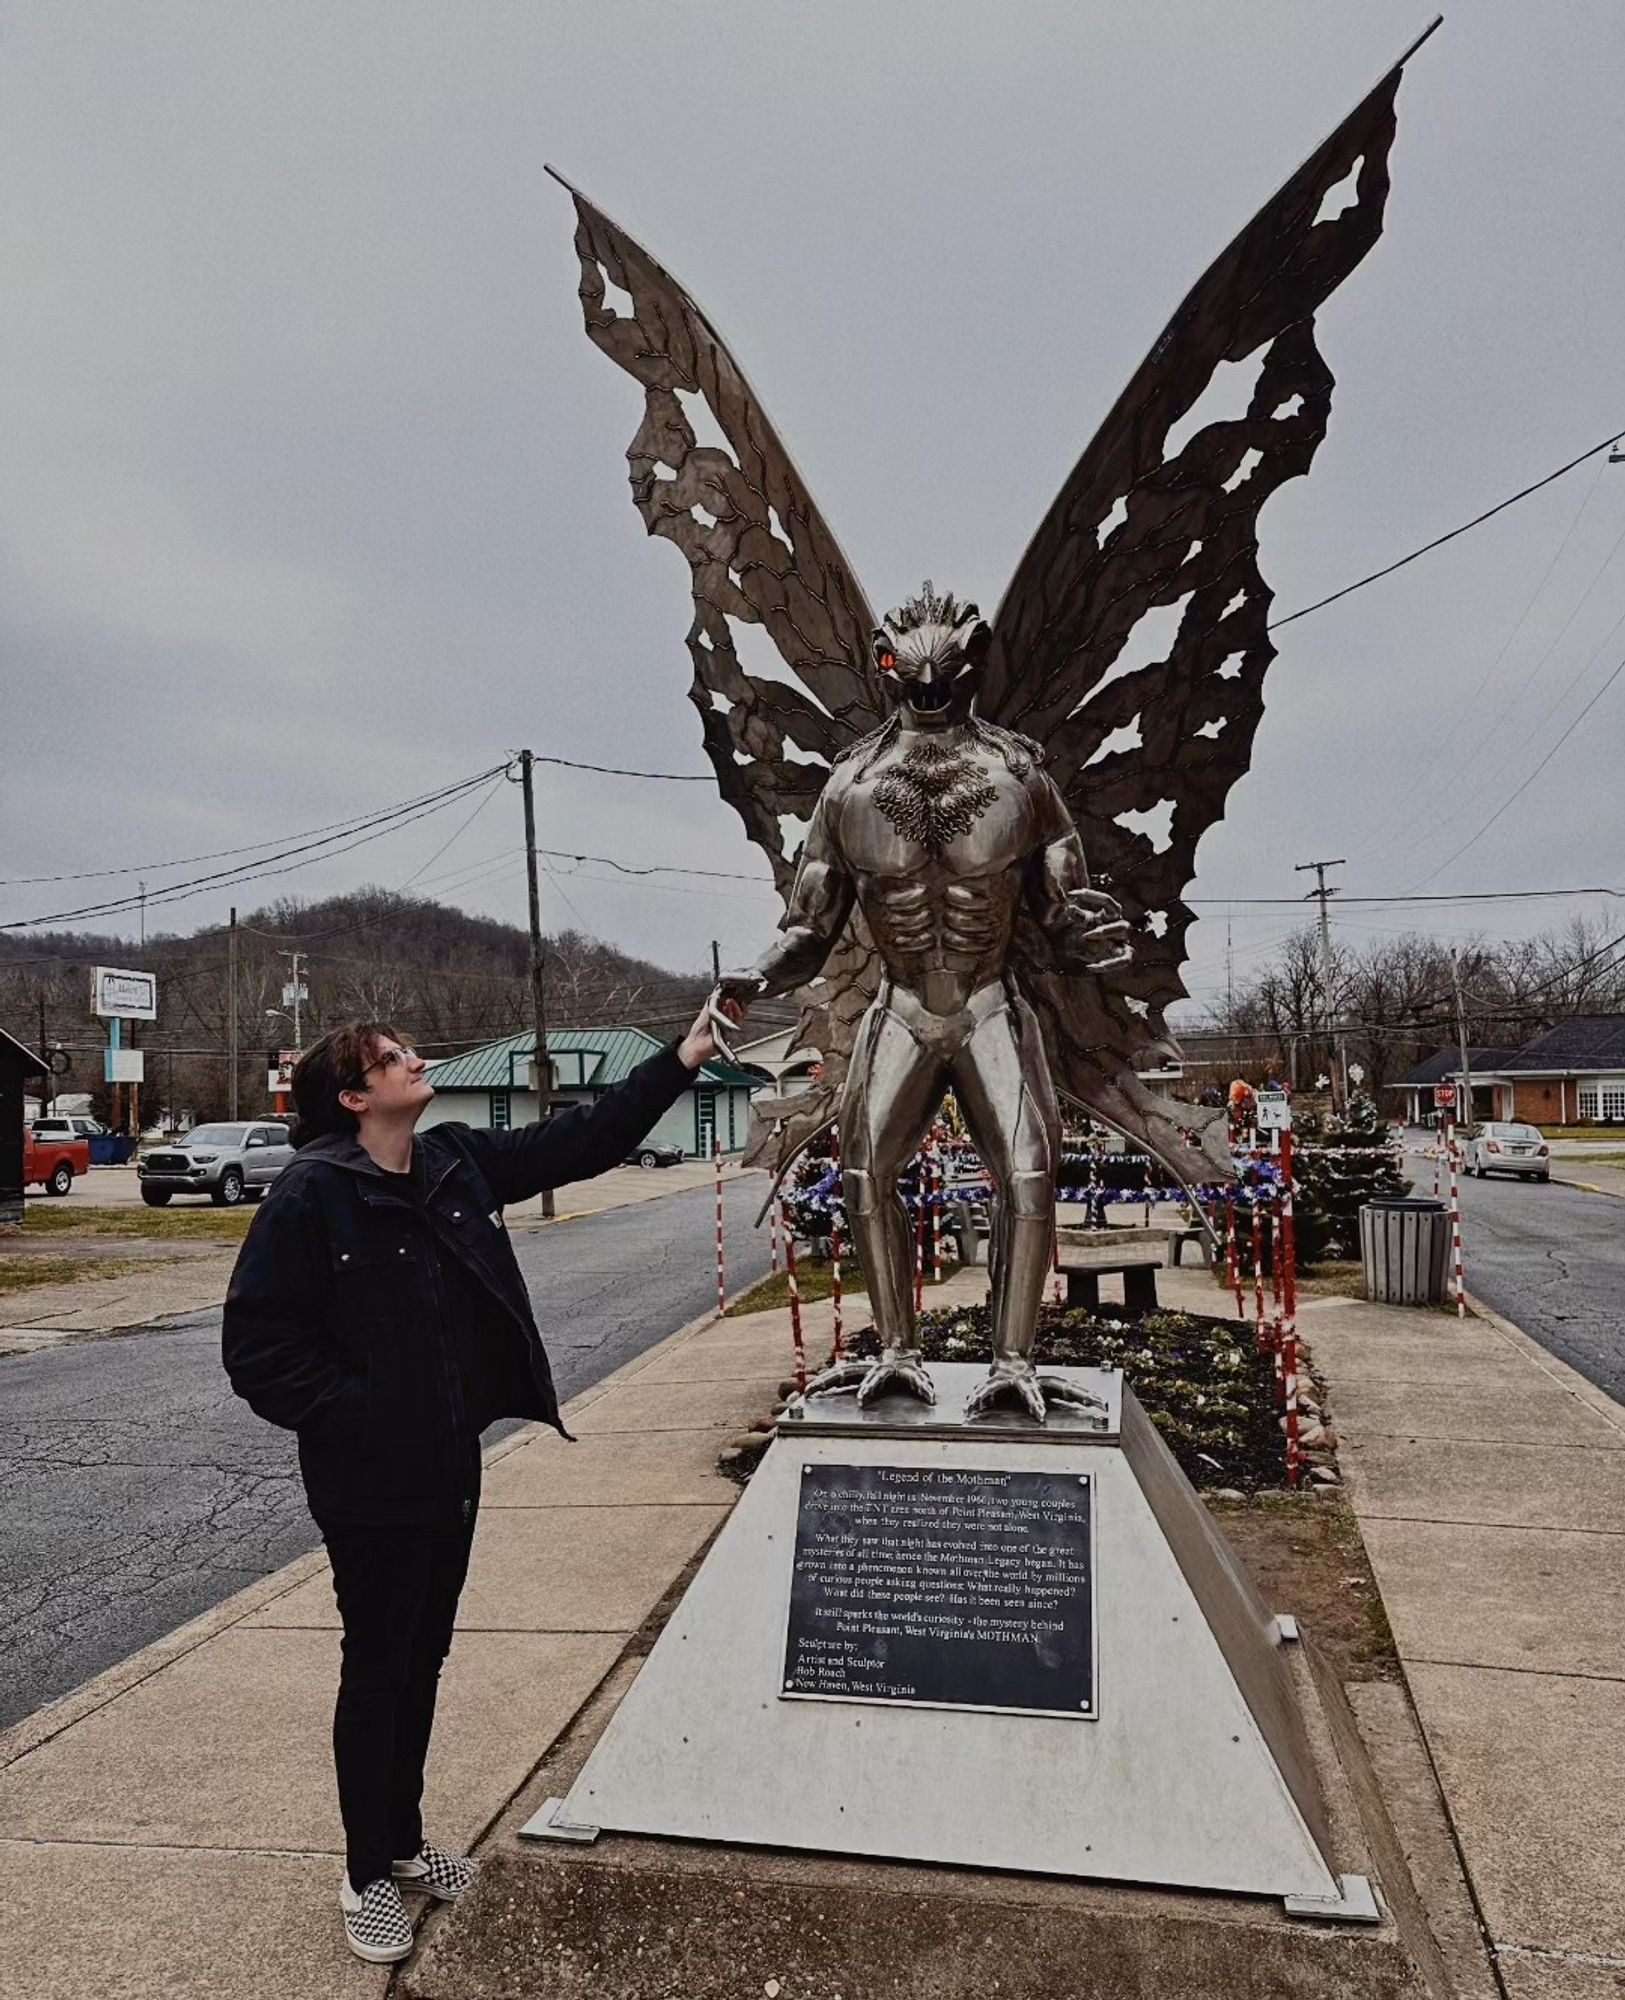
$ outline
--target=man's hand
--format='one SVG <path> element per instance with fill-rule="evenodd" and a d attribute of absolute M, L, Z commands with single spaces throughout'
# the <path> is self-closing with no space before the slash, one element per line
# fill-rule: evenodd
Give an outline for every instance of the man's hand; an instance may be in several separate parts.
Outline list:
<path fill-rule="evenodd" d="M 745 1017 L 745 1008 L 738 999 L 725 997 L 727 981 L 707 1000 L 678 1049 L 678 1055 L 686 1068 L 694 1070 L 721 1054 L 728 1056 L 730 1052 L 720 1047 L 713 1019 L 713 1008 L 735 1026 L 742 1024 Z"/>

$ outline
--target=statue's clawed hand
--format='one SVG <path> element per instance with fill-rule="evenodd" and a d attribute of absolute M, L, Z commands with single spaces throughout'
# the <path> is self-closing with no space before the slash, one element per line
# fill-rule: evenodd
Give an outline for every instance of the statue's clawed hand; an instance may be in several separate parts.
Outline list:
<path fill-rule="evenodd" d="M 1133 954 L 1129 944 L 1130 926 L 1116 900 L 1105 892 L 1087 888 L 1068 890 L 1066 898 L 1071 934 L 1068 940 L 1068 956 L 1076 960 L 1083 969 L 1100 972 L 1131 963 Z"/>

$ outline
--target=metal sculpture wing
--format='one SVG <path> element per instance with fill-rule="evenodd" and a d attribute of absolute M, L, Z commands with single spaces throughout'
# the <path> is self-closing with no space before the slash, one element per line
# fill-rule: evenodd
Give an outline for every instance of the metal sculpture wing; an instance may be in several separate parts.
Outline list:
<path fill-rule="evenodd" d="M 888 712 L 870 665 L 874 613 L 754 392 L 704 313 L 673 276 L 574 188 L 583 313 L 589 337 L 643 386 L 646 413 L 627 453 L 634 500 L 650 532 L 674 542 L 690 564 L 694 614 L 687 641 L 694 672 L 690 690 L 722 796 L 740 814 L 750 838 L 767 854 L 780 896 L 787 898 L 796 868 L 781 821 L 808 820 L 837 755 L 881 723 Z M 797 1046 L 819 1051 L 822 1073 L 805 1093 L 758 1103 L 748 1161 L 782 1166 L 833 1115 L 858 1025 L 879 983 L 878 960 L 857 914 L 820 978 L 802 991 Z M 789 674 L 780 678 L 758 654 L 748 672 L 740 659 L 735 625 L 762 627 Z M 611 286 L 631 305 L 629 313 L 609 303 Z"/>
<path fill-rule="evenodd" d="M 1105 979 L 1057 974 L 1032 926 L 1017 931 L 1017 977 L 1042 1022 L 1057 1088 L 1145 1142 L 1188 1178 L 1191 1164 L 1160 1101 L 1134 1083 L 1133 1070 L 1174 1051 L 1165 1010 L 1187 995 L 1181 975 L 1192 912 L 1184 901 L 1200 836 L 1221 818 L 1229 789 L 1249 766 L 1273 644 L 1267 633 L 1272 595 L 1257 566 L 1258 510 L 1283 481 L 1306 473 L 1326 429 L 1334 379 L 1315 343 L 1314 312 L 1374 245 L 1382 226 L 1398 84 L 1412 48 L 1228 247 L 1185 299 L 1073 470 L 1024 556 L 998 612 L 979 712 L 1038 741 L 1077 822 L 1093 876 L 1120 901 L 1133 926 L 1134 963 Z M 1236 409 L 1170 445 L 1170 436 L 1227 369 L 1251 376 Z M 1147 653 L 1140 621 L 1160 608 L 1174 630 Z M 1225 1164 L 1217 1117 L 1207 1149 L 1215 1168 Z"/>
<path fill-rule="evenodd" d="M 1195 848 L 1249 763 L 1272 646 L 1266 631 L 1271 594 L 1257 567 L 1257 512 L 1280 483 L 1306 472 L 1327 425 L 1333 379 L 1315 344 L 1313 315 L 1380 234 L 1398 83 L 1412 48 L 1232 243 L 1186 298 L 1072 472 L 1019 566 L 998 613 L 979 713 L 1040 743 L 1078 824 L 1092 869 L 1135 925 L 1133 964 L 1103 979 L 1055 971 L 1034 926 L 1017 930 L 1018 979 L 1041 1018 L 1057 1088 L 1155 1152 L 1186 1179 L 1230 1169 L 1215 1125 L 1198 1154 L 1182 1140 L 1166 1106 L 1133 1077 L 1149 1052 L 1172 1048 L 1165 1011 L 1180 998 Z M 633 497 L 649 529 L 680 547 L 692 570 L 691 690 L 721 791 L 769 859 L 781 896 L 795 877 L 780 821 L 807 818 L 836 758 L 887 711 L 869 663 L 874 614 L 755 395 L 708 319 L 673 277 L 574 188 L 587 334 L 643 386 L 646 413 L 628 452 Z M 804 1002 L 797 1044 L 820 1052 L 822 1075 L 797 1096 L 761 1101 L 747 1161 L 782 1170 L 807 1138 L 834 1117 L 858 1025 L 878 985 L 878 958 L 857 915 Z M 1169 441 L 1227 365 L 1254 367 L 1244 411 Z M 1183 606 L 1165 656 L 1134 667 L 1126 648 L 1147 613 Z M 764 628 L 790 677 L 745 671 L 730 621 Z"/>

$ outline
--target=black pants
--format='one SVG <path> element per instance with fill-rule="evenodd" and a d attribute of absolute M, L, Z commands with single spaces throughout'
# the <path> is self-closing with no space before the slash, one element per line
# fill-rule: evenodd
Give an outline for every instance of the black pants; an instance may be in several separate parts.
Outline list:
<path fill-rule="evenodd" d="M 357 1890 L 390 1873 L 391 1861 L 415 1856 L 422 1842 L 421 1793 L 441 1667 L 449 1649 L 457 1603 L 465 1579 L 477 1508 L 470 1501 L 466 1518 L 431 1527 L 323 1526 L 338 1608 L 343 1623 L 342 1664 L 333 1730 L 335 1764 L 350 1883 Z"/>

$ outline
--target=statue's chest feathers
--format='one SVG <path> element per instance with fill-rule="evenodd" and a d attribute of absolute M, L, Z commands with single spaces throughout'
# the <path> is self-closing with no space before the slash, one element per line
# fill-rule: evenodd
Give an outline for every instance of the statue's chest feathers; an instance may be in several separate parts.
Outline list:
<path fill-rule="evenodd" d="M 933 859 L 970 864 L 978 873 L 1019 859 L 1026 818 L 1024 789 L 1001 762 L 992 768 L 958 746 L 927 738 L 915 741 L 901 757 L 878 770 L 859 787 L 846 823 L 865 819 L 868 824 L 855 842 L 872 866 L 883 858 L 876 848 L 890 849 L 895 860 L 919 859 L 919 848 Z M 911 855 L 898 851 L 896 842 L 906 843 Z"/>

